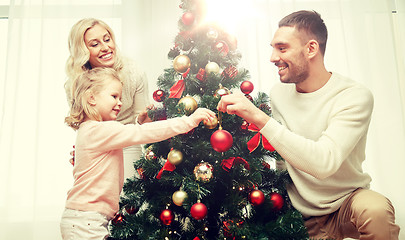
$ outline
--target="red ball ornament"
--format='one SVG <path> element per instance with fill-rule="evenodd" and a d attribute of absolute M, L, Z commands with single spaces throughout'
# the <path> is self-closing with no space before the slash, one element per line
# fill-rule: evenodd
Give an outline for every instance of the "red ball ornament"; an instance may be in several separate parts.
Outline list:
<path fill-rule="evenodd" d="M 125 219 L 123 214 L 121 213 L 117 213 L 114 217 L 112 221 L 114 225 L 115 224 L 116 225 L 122 223 L 124 220 Z"/>
<path fill-rule="evenodd" d="M 228 131 L 224 130 L 217 130 L 211 135 L 210 142 L 214 150 L 218 152 L 225 152 L 229 150 L 232 146 L 233 142 L 233 138 L 232 136 Z"/>
<path fill-rule="evenodd" d="M 253 190 L 249 195 L 249 200 L 253 206 L 257 206 L 263 204 L 265 197 L 263 192 L 259 190 Z"/>
<path fill-rule="evenodd" d="M 206 206 L 202 203 L 198 202 L 192 206 L 190 211 L 191 215 L 194 219 L 199 220 L 204 219 L 206 216 L 208 211 Z"/>
<path fill-rule="evenodd" d="M 165 100 L 166 96 L 165 92 L 164 91 L 159 89 L 159 90 L 154 91 L 153 95 L 153 99 L 158 102 L 161 102 Z"/>
<path fill-rule="evenodd" d="M 245 94 L 248 94 L 252 92 L 254 88 L 253 83 L 249 81 L 243 81 L 240 86 L 241 91 Z"/>
<path fill-rule="evenodd" d="M 284 198 L 278 193 L 274 192 L 270 194 L 270 199 L 272 203 L 272 209 L 275 211 L 280 211 L 284 204 Z"/>
<path fill-rule="evenodd" d="M 184 25 L 188 25 L 186 26 L 193 24 L 194 20 L 194 14 L 191 13 L 191 12 L 187 12 L 183 14 L 181 19 Z"/>
<path fill-rule="evenodd" d="M 166 209 L 162 211 L 160 215 L 160 219 L 164 225 L 171 225 L 172 222 L 174 218 L 174 215 L 172 211 L 168 209 Z"/>
<path fill-rule="evenodd" d="M 136 213 L 137 211 L 138 213 L 139 208 L 137 207 L 131 206 L 127 206 L 126 205 L 125 210 L 128 214 L 132 214 L 131 215 Z"/>

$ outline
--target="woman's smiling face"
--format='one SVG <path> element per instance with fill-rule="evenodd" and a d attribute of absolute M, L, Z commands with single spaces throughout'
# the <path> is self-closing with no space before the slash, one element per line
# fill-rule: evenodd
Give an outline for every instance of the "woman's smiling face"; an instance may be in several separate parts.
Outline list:
<path fill-rule="evenodd" d="M 89 62 L 92 68 L 99 67 L 113 67 L 115 60 L 115 44 L 109 32 L 104 28 L 98 24 L 96 24 L 85 32 L 84 37 L 85 44 L 89 51 L 90 55 Z"/>

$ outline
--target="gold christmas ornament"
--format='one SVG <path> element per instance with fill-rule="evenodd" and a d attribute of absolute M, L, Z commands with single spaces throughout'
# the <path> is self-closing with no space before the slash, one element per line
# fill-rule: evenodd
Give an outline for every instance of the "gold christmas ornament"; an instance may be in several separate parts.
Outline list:
<path fill-rule="evenodd" d="M 220 69 L 218 64 L 215 62 L 209 62 L 205 67 L 206 74 L 215 73 L 215 74 L 219 73 Z"/>
<path fill-rule="evenodd" d="M 169 153 L 167 159 L 171 164 L 176 165 L 180 164 L 183 160 L 183 155 L 181 151 L 174 149 L 172 149 Z"/>
<path fill-rule="evenodd" d="M 188 196 L 186 192 L 182 190 L 177 190 L 179 191 L 174 192 L 172 196 L 173 203 L 178 206 L 182 206 L 183 203 Z"/>
<path fill-rule="evenodd" d="M 205 120 L 204 118 L 203 122 L 204 126 L 208 129 L 213 129 L 217 127 L 218 123 L 218 118 L 216 117 L 213 118 L 209 120 Z"/>
<path fill-rule="evenodd" d="M 179 100 L 178 105 L 183 104 L 185 110 L 188 115 L 192 114 L 198 107 L 198 103 L 197 102 L 193 97 L 189 96 L 185 96 Z"/>
<path fill-rule="evenodd" d="M 223 97 L 221 96 L 227 95 L 231 93 L 231 91 L 225 87 L 223 87 L 220 83 L 220 88 L 215 91 L 214 96 L 214 97 L 219 98 Z"/>
<path fill-rule="evenodd" d="M 176 72 L 181 73 L 185 73 L 190 66 L 191 65 L 191 61 L 189 57 L 185 55 L 178 55 L 173 61 L 173 68 L 174 68 Z"/>
<path fill-rule="evenodd" d="M 145 154 L 145 158 L 148 160 L 153 160 L 157 158 L 157 157 L 153 151 L 153 146 L 150 146 L 146 149 Z"/>
<path fill-rule="evenodd" d="M 194 168 L 193 172 L 197 181 L 208 182 L 213 178 L 213 166 L 210 164 L 206 162 L 201 162 Z"/>

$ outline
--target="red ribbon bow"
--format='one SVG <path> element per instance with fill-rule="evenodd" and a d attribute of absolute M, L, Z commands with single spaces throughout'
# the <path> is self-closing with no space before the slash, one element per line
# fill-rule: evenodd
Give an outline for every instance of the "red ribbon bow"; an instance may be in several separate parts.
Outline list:
<path fill-rule="evenodd" d="M 157 179 L 161 179 L 161 177 L 163 173 L 163 171 L 167 171 L 171 172 L 175 170 L 176 169 L 175 165 L 172 164 L 168 161 L 166 161 L 166 162 L 162 168 L 159 172 L 157 176 L 156 177 Z"/>
<path fill-rule="evenodd" d="M 259 134 L 259 130 L 256 125 L 252 124 L 251 123 L 247 129 L 253 132 L 258 132 L 257 134 L 250 139 L 247 143 L 248 149 L 252 152 L 259 146 L 260 142 L 261 138 L 262 140 L 262 144 L 264 149 L 271 151 L 275 151 L 274 147 L 270 144 L 266 138 L 260 133 Z"/>
<path fill-rule="evenodd" d="M 224 159 L 221 164 L 221 165 L 224 170 L 229 172 L 229 171 L 234 165 L 235 164 L 240 163 L 244 164 L 244 166 L 248 171 L 250 168 L 250 166 L 246 160 L 240 157 L 232 157 L 228 159 Z"/>
<path fill-rule="evenodd" d="M 182 74 L 183 79 L 178 80 L 170 89 L 170 94 L 169 98 L 179 98 L 181 97 L 183 92 L 185 89 L 185 84 L 184 80 L 187 76 L 190 70 L 190 68 L 188 68 L 186 72 Z"/>

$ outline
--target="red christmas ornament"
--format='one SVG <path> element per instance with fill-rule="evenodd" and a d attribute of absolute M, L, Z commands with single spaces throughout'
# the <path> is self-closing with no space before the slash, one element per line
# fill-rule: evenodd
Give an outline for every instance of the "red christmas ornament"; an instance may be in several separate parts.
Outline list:
<path fill-rule="evenodd" d="M 192 24 L 193 24 L 194 20 L 194 14 L 191 13 L 191 12 L 187 12 L 183 14 L 181 19 L 183 23 L 183 24 L 188 26 Z"/>
<path fill-rule="evenodd" d="M 284 198 L 278 193 L 274 192 L 270 194 L 270 199 L 272 203 L 272 209 L 275 211 L 280 211 L 284 204 Z"/>
<path fill-rule="evenodd" d="M 206 206 L 202 203 L 198 202 L 192 206 L 190 211 L 191 215 L 194 219 L 199 220 L 204 219 L 206 216 L 208 211 Z"/>
<path fill-rule="evenodd" d="M 232 79 L 238 74 L 238 71 L 236 67 L 233 66 L 229 66 L 223 70 L 222 75 L 224 77 Z"/>
<path fill-rule="evenodd" d="M 245 94 L 249 94 L 253 91 L 254 87 L 252 82 L 248 81 L 243 81 L 240 86 L 241 91 Z"/>
<path fill-rule="evenodd" d="M 241 129 L 242 130 L 244 131 L 248 131 L 248 128 L 250 124 L 245 120 L 245 122 L 244 120 L 240 127 Z"/>
<path fill-rule="evenodd" d="M 231 134 L 228 131 L 224 130 L 216 130 L 211 136 L 210 141 L 212 146 L 215 151 L 220 152 L 225 152 L 229 150 L 232 146 L 233 142 L 233 138 Z"/>
<path fill-rule="evenodd" d="M 138 212 L 139 208 L 132 206 L 127 206 L 126 205 L 125 210 L 127 213 L 132 215 L 133 214 L 137 212 Z"/>
<path fill-rule="evenodd" d="M 214 46 L 215 50 L 216 48 L 218 52 L 220 52 L 223 57 L 224 57 L 228 54 L 229 50 L 228 44 L 224 41 L 218 41 Z"/>
<path fill-rule="evenodd" d="M 115 224 L 116 225 L 122 223 L 124 220 L 124 215 L 121 213 L 117 213 L 114 217 L 112 221 L 114 225 Z"/>
<path fill-rule="evenodd" d="M 205 69 L 202 68 L 201 67 L 196 75 L 196 78 L 203 82 L 205 81 Z"/>
<path fill-rule="evenodd" d="M 253 190 L 249 195 L 249 201 L 250 201 L 252 205 L 257 206 L 263 204 L 264 200 L 265 200 L 264 193 L 262 191 L 258 190 Z"/>
<path fill-rule="evenodd" d="M 174 218 L 174 215 L 172 211 L 168 209 L 166 209 L 162 211 L 160 215 L 160 219 L 164 225 L 171 225 L 172 222 Z"/>
<path fill-rule="evenodd" d="M 166 96 L 165 92 L 164 91 L 159 89 L 159 90 L 154 91 L 153 95 L 153 99 L 158 102 L 161 102 L 165 100 Z"/>

